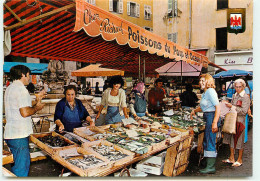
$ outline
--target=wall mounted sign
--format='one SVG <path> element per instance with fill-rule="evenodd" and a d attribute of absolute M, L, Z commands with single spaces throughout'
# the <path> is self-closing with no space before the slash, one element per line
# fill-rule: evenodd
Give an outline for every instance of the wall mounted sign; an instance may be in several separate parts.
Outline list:
<path fill-rule="evenodd" d="M 229 33 L 236 33 L 234 34 L 243 33 L 245 31 L 246 27 L 245 18 L 246 20 L 246 9 L 244 8 L 242 9 L 228 9 L 227 12 L 227 29 Z"/>

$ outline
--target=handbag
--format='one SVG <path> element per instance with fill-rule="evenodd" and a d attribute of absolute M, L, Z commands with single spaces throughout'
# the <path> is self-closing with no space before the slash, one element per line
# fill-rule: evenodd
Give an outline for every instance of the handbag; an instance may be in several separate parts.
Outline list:
<path fill-rule="evenodd" d="M 222 130 L 222 132 L 230 134 L 236 134 L 236 127 L 237 113 L 235 109 L 231 109 L 230 112 L 229 112 L 225 115 L 224 124 Z"/>

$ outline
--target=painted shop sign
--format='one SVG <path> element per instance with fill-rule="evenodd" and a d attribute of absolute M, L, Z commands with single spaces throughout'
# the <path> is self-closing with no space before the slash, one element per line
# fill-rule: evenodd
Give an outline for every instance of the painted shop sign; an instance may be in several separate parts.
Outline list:
<path fill-rule="evenodd" d="M 219 65 L 252 65 L 253 63 L 253 54 L 252 52 L 248 52 L 246 53 L 242 53 L 226 54 L 220 54 L 222 55 L 216 54 L 215 57 L 215 63 Z"/>
<path fill-rule="evenodd" d="M 180 46 L 170 41 L 152 33 L 138 26 L 119 17 L 97 7 L 85 2 L 84 0 L 76 0 L 76 21 L 74 31 L 80 31 L 82 28 L 89 36 L 94 37 L 101 35 L 104 40 L 109 41 L 115 40 L 120 45 L 124 45 L 128 44 L 132 48 L 138 48 L 142 51 L 147 51 L 152 54 L 156 53 L 157 55 L 162 56 L 166 58 L 174 59 L 178 61 L 181 60 L 197 65 L 204 64 L 202 65 L 207 66 L 209 62 L 207 57 L 203 55 L 188 49 Z"/>

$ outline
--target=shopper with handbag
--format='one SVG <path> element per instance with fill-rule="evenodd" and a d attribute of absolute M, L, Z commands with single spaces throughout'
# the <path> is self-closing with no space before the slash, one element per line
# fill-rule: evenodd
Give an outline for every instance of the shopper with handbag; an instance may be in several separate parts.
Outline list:
<path fill-rule="evenodd" d="M 235 109 L 237 113 L 236 128 L 236 132 L 237 133 L 233 134 L 224 133 L 223 143 L 231 145 L 230 146 L 230 155 L 228 159 L 222 161 L 225 163 L 232 163 L 232 166 L 237 167 L 241 166 L 242 164 L 242 159 L 244 146 L 245 130 L 245 120 L 250 104 L 250 98 L 246 93 L 244 89 L 245 89 L 246 85 L 245 81 L 242 79 L 237 79 L 234 83 L 236 93 L 233 95 L 231 103 L 226 103 L 226 106 L 231 109 Z M 235 161 L 235 156 L 234 158 L 235 150 L 235 149 L 239 149 L 239 153 L 237 161 Z"/>
<path fill-rule="evenodd" d="M 190 115 L 191 121 L 195 115 L 196 112 L 203 112 L 203 118 L 206 123 L 203 142 L 204 156 L 206 158 L 207 164 L 206 168 L 199 170 L 202 174 L 214 173 L 216 172 L 215 165 L 217 155 L 216 144 L 216 134 L 218 131 L 218 123 L 220 123 L 220 106 L 217 93 L 215 89 L 215 84 L 214 80 L 212 76 L 208 74 L 202 74 L 200 77 L 200 82 L 199 80 L 200 87 L 204 92 L 202 95 L 201 101 L 200 102 L 200 106 L 193 110 L 192 111 Z"/>

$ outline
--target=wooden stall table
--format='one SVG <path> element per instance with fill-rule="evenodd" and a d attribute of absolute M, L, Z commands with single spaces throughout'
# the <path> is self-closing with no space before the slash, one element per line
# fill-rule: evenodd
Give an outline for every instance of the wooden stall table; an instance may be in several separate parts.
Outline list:
<path fill-rule="evenodd" d="M 180 146 L 180 142 L 182 142 L 187 139 L 189 139 L 188 144 L 189 145 L 184 147 L 190 149 L 190 145 L 194 137 L 189 135 L 184 137 L 182 139 L 172 144 L 163 146 L 141 155 L 134 157 L 134 159 L 122 165 L 111 167 L 113 168 L 106 168 L 95 174 L 97 175 L 94 176 L 99 177 L 103 177 L 111 174 L 121 169 L 127 170 L 126 169 L 126 167 L 132 164 L 142 160 L 157 153 L 162 151 L 170 148 L 175 146 L 176 145 Z M 165 176 L 177 176 L 175 175 L 170 175 L 167 171 L 163 173 L 167 175 Z M 174 163 L 170 161 L 169 160 L 167 164 L 173 164 L 176 162 L 173 159 Z M 167 151 L 166 156 L 167 158 L 167 152 L 169 156 L 170 157 L 173 155 L 170 153 L 168 153 L 168 149 Z M 186 153 L 189 154 L 185 157 L 188 159 L 189 157 L 190 151 Z M 184 148 L 180 148 L 180 152 L 182 149 Z M 189 163 L 186 163 L 186 167 L 187 165 Z M 174 169 L 176 167 L 171 167 Z M 172 169 L 172 172 L 173 174 L 173 170 Z M 176 157 L 175 157 L 173 158 L 178 158 Z M 178 159 L 180 159 L 179 156 Z M 177 153 L 176 156 L 178 155 Z"/>

